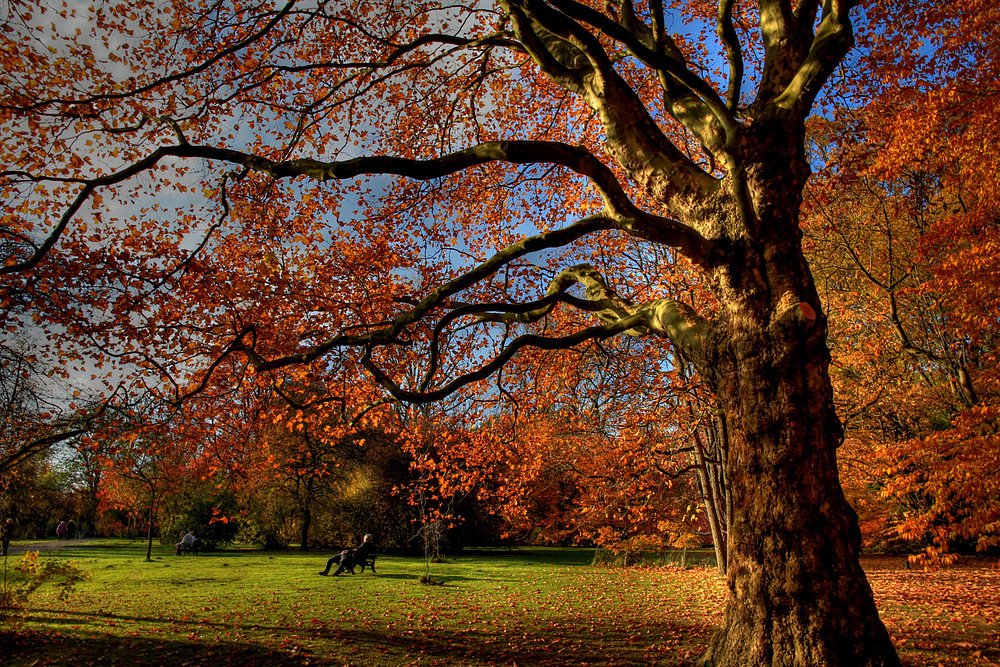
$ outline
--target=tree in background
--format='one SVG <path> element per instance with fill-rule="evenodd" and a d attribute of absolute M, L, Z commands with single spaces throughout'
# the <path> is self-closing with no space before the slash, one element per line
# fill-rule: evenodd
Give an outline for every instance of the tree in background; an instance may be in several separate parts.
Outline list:
<path fill-rule="evenodd" d="M 181 531 L 193 531 L 199 540 L 199 549 L 210 551 L 223 548 L 235 541 L 240 527 L 239 521 L 229 517 L 239 517 L 239 507 L 235 493 L 224 484 L 210 478 L 193 477 L 189 475 L 182 486 L 166 497 L 161 515 L 159 537 L 161 543 L 172 546 L 178 541 Z"/>
<path fill-rule="evenodd" d="M 877 62 L 886 74 L 862 86 L 849 76 L 844 82 L 858 107 L 838 109 L 835 117 L 814 123 L 815 164 L 822 165 L 807 192 L 807 247 L 831 321 L 835 385 L 847 428 L 845 477 L 866 520 L 863 525 L 869 542 L 926 547 L 914 560 L 932 566 L 953 560 L 952 549 L 985 551 L 1000 544 L 998 492 L 991 470 L 999 453 L 997 360 L 1000 257 L 996 236 L 1000 208 L 995 186 L 998 169 L 994 148 L 1000 140 L 1000 127 L 994 114 L 997 34 L 995 6 L 973 11 L 943 3 L 914 3 L 898 11 L 875 8 L 870 17 L 881 28 L 865 34 L 859 62 L 870 67 Z M 921 56 L 901 46 L 921 41 Z"/>
<path fill-rule="evenodd" d="M 870 539 L 923 540 L 929 544 L 922 560 L 931 565 L 951 546 L 989 548 L 1000 538 L 994 526 L 1000 509 L 989 473 L 1000 444 L 995 436 L 997 344 L 1000 325 L 988 311 L 997 273 L 990 265 L 967 256 L 969 247 L 992 243 L 984 233 L 995 226 L 996 217 L 981 208 L 978 198 L 945 167 L 928 158 L 919 170 L 906 171 L 895 178 L 880 177 L 874 163 L 883 147 L 851 129 L 857 122 L 835 124 L 833 132 L 858 138 L 849 145 L 836 145 L 851 156 L 838 155 L 835 163 L 854 167 L 819 180 L 813 185 L 809 236 L 827 303 L 835 322 L 832 335 L 837 392 L 848 418 L 847 462 L 854 487 L 869 485 L 880 497 L 857 496 L 867 507 L 872 529 L 888 522 L 893 534 L 876 531 Z M 961 281 L 954 274 L 958 265 L 963 265 Z M 860 250 L 878 245 L 880 253 Z"/>
<path fill-rule="evenodd" d="M 377 535 L 381 545 L 403 546 L 408 542 L 410 518 L 405 497 L 393 493 L 410 482 L 409 459 L 393 432 L 353 426 L 344 420 L 343 402 L 329 396 L 325 387 L 277 386 L 268 383 L 246 386 L 238 397 L 222 396 L 211 398 L 204 392 L 184 406 L 190 436 L 209 443 L 203 456 L 208 476 L 219 488 L 235 494 L 239 512 L 221 512 L 228 522 L 240 526 L 243 539 L 280 549 L 297 542 L 301 547 L 354 545 L 366 531 Z M 222 417 L 220 405 L 236 407 L 236 411 Z"/>
<path fill-rule="evenodd" d="M 115 424 L 116 434 L 102 457 L 104 486 L 101 497 L 105 507 L 124 510 L 144 527 L 147 542 L 146 561 L 151 560 L 153 538 L 159 534 L 165 499 L 175 497 L 192 474 L 191 465 L 193 460 L 190 450 L 171 427 L 170 415 L 159 414 L 154 403 L 145 396 L 143 401 L 137 402 L 130 413 L 118 413 L 122 423 Z"/>
<path fill-rule="evenodd" d="M 695 488 L 693 471 L 698 468 L 691 434 L 697 430 L 689 418 L 693 388 L 677 370 L 677 360 L 663 354 L 666 350 L 643 340 L 624 338 L 572 351 L 545 351 L 524 354 L 505 370 L 506 388 L 520 397 L 517 412 L 485 424 L 474 447 L 486 453 L 480 467 L 502 469 L 503 482 L 495 485 L 499 508 L 514 525 L 515 534 L 532 535 L 534 539 L 559 543 L 595 543 L 624 554 L 627 562 L 636 551 L 700 543 L 694 519 L 703 496 Z"/>
<path fill-rule="evenodd" d="M 52 454 L 34 456 L 20 463 L 17 468 L 6 476 L 0 497 L 0 513 L 5 518 L 10 517 L 16 519 L 17 535 L 20 539 L 41 539 L 55 535 L 55 528 L 59 521 L 79 518 L 80 507 L 70 491 L 69 477 L 53 459 Z"/>
<path fill-rule="evenodd" d="M 271 427 L 265 430 L 262 455 L 266 455 L 265 470 L 272 474 L 274 482 L 269 491 L 294 508 L 299 528 L 298 540 L 301 550 L 308 550 L 310 545 L 309 537 L 314 518 L 321 512 L 328 514 L 335 510 L 339 502 L 344 499 L 348 472 L 345 447 L 338 447 L 320 435 L 325 424 L 317 421 L 308 406 L 308 398 L 303 396 L 295 403 L 278 407 Z"/>
<path fill-rule="evenodd" d="M 497 485 L 498 507 L 514 529 L 536 541 L 564 544 L 593 543 L 622 554 L 626 563 L 632 562 L 639 552 L 666 548 L 701 545 L 696 520 L 698 501 L 691 477 L 681 478 L 680 458 L 661 437 L 639 432 L 607 436 L 553 415 L 540 415 L 534 423 L 518 427 L 516 437 L 503 448 L 504 483 Z"/>
<path fill-rule="evenodd" d="M 64 465 L 70 477 L 72 489 L 80 500 L 80 510 L 79 521 L 81 530 L 86 534 L 95 535 L 99 525 L 100 493 L 103 487 L 103 461 L 106 454 L 104 450 L 106 442 L 96 440 L 88 435 L 83 435 L 68 453 Z"/>

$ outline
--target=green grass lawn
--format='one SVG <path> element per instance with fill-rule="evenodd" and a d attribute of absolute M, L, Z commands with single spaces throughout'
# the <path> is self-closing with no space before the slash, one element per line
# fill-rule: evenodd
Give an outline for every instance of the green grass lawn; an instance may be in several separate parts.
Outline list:
<path fill-rule="evenodd" d="M 153 562 L 144 562 L 144 544 L 104 540 L 84 546 L 41 554 L 41 558 L 70 558 L 92 575 L 66 603 L 44 588 L 35 593 L 25 626 L 1 636 L 13 664 L 205 664 L 474 665 L 689 664 L 701 654 L 722 613 L 725 586 L 714 570 L 705 568 L 592 568 L 592 550 L 526 549 L 513 552 L 476 551 L 432 565 L 432 574 L 442 585 L 420 585 L 423 560 L 379 555 L 378 573 L 318 577 L 328 553 L 238 551 L 178 557 L 165 548 L 157 548 Z M 958 582 L 947 580 L 948 591 L 960 585 L 963 598 L 946 605 L 932 584 L 938 577 L 886 565 L 871 574 L 883 615 L 906 664 L 990 664 L 1000 661 L 997 603 L 1000 598 L 1000 571 L 982 567 Z M 908 589 L 918 597 L 908 601 Z"/>

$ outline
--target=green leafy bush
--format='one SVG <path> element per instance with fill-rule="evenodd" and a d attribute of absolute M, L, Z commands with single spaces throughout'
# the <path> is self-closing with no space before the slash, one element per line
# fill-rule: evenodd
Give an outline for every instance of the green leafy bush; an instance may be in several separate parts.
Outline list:
<path fill-rule="evenodd" d="M 13 626 L 21 623 L 28 608 L 32 594 L 45 584 L 50 584 L 56 588 L 58 598 L 63 601 L 71 595 L 76 584 L 90 578 L 89 573 L 82 571 L 71 561 L 56 560 L 48 559 L 43 562 L 39 560 L 37 552 L 28 552 L 13 567 L 9 566 L 10 557 L 4 557 L 2 567 L 2 580 L 0 580 L 0 625 Z"/>

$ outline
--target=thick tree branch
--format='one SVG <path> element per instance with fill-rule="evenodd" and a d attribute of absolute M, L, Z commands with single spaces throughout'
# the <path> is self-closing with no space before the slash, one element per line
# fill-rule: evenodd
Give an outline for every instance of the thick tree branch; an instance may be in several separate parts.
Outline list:
<path fill-rule="evenodd" d="M 667 338 L 677 346 L 686 357 L 699 364 L 704 364 L 707 357 L 707 335 L 710 324 L 686 304 L 674 300 L 662 299 L 636 305 L 616 294 L 592 266 L 581 264 L 562 271 L 550 284 L 546 298 L 524 304 L 471 304 L 462 306 L 449 313 L 435 326 L 432 337 L 429 367 L 416 391 L 406 389 L 397 383 L 375 363 L 371 355 L 375 345 L 367 346 L 362 363 L 375 379 L 397 399 L 417 403 L 425 403 L 442 399 L 471 383 L 483 380 L 499 370 L 520 350 L 529 347 L 544 349 L 564 349 L 588 340 L 602 340 L 622 333 L 632 336 L 643 336 L 653 333 Z M 558 303 L 565 303 L 598 316 L 605 324 L 584 329 L 568 336 L 550 337 L 528 334 L 518 337 L 504 347 L 494 359 L 475 370 L 461 375 L 437 389 L 428 389 L 438 366 L 438 341 L 446 326 L 461 317 L 473 315 L 479 322 L 530 323 L 538 321 L 548 315 Z M 587 292 L 585 301 L 565 292 L 575 284 L 585 285 Z"/>
<path fill-rule="evenodd" d="M 570 33 L 585 46 L 583 50 L 589 55 L 600 50 L 599 58 L 591 56 L 594 68 L 607 78 L 612 79 L 610 61 L 597 40 L 579 26 L 578 21 L 586 23 L 622 44 L 643 63 L 659 72 L 667 100 L 667 109 L 695 135 L 706 149 L 716 153 L 726 149 L 731 151 L 737 143 L 738 125 L 733 115 L 711 86 L 687 68 L 682 54 L 665 33 L 661 32 L 658 41 L 651 43 L 654 33 L 633 15 L 625 13 L 626 20 L 631 24 L 631 29 L 601 13 L 574 0 L 551 0 L 552 5 L 565 17 L 563 25 L 579 27 Z M 540 3 L 532 3 L 531 10 L 538 13 Z M 725 136 L 720 138 L 720 127 Z"/>
<path fill-rule="evenodd" d="M 664 32 L 655 46 L 642 39 L 645 34 L 653 35 L 647 27 L 639 28 L 640 22 L 633 16 L 631 30 L 595 10 L 574 0 L 551 0 L 552 4 L 567 16 L 575 21 L 583 21 L 627 47 L 629 51 L 647 65 L 668 75 L 680 85 L 684 92 L 674 89 L 677 96 L 676 104 L 699 102 L 698 106 L 710 111 L 727 131 L 735 127 L 735 121 L 715 91 L 706 81 L 695 75 L 686 67 L 683 55 L 670 38 Z M 705 122 L 688 127 L 700 136 L 706 132 Z M 731 29 L 731 10 L 730 6 L 730 25 Z"/>
<path fill-rule="evenodd" d="M 820 7 L 822 0 L 799 0 L 799 1 L 794 11 L 794 15 L 799 25 L 804 27 L 813 25 Z"/>
<path fill-rule="evenodd" d="M 527 254 L 565 245 L 594 232 L 614 228 L 613 221 L 604 216 L 591 216 L 565 228 L 526 238 L 517 243 L 502 250 L 486 261 L 455 279 L 445 283 L 428 294 L 409 310 L 396 317 L 388 324 L 366 333 L 351 335 L 338 335 L 304 352 L 270 360 L 260 357 L 255 351 L 252 339 L 246 341 L 250 332 L 241 333 L 237 342 L 233 344 L 233 350 L 246 354 L 257 371 L 267 371 L 297 364 L 308 363 L 339 347 L 357 347 L 400 343 L 400 336 L 405 329 L 420 320 L 432 310 L 438 307 L 452 296 L 494 273 L 503 266 Z"/>
<path fill-rule="evenodd" d="M 537 321 L 549 313 L 556 303 L 567 303 L 585 311 L 593 312 L 606 323 L 602 326 L 591 327 L 568 336 L 553 338 L 529 334 L 515 339 L 494 359 L 473 372 L 464 374 L 436 390 L 427 390 L 437 364 L 436 346 L 432 351 L 429 369 L 416 392 L 404 389 L 376 365 L 370 356 L 374 348 L 389 344 L 403 344 L 399 337 L 406 326 L 415 322 L 450 295 L 475 282 L 468 278 L 472 272 L 430 294 L 415 307 L 397 318 L 389 325 L 367 334 L 336 337 L 303 353 L 270 360 L 263 359 L 246 340 L 252 331 L 243 332 L 229 350 L 243 352 L 258 371 L 267 371 L 295 364 L 307 363 L 338 347 L 364 347 L 366 351 L 362 362 L 376 380 L 398 399 L 418 403 L 432 402 L 448 396 L 467 384 L 484 379 L 501 368 L 518 351 L 528 346 L 544 349 L 560 349 L 593 339 L 604 339 L 623 333 L 634 336 L 641 336 L 653 333 L 669 339 L 694 363 L 703 364 L 708 357 L 707 342 L 710 323 L 697 315 L 691 307 L 681 302 L 663 298 L 635 306 L 616 294 L 605 282 L 598 272 L 588 265 L 579 265 L 565 270 L 553 281 L 545 298 L 528 304 L 478 304 L 459 307 L 444 317 L 434 330 L 432 345 L 436 343 L 447 324 L 462 316 L 475 315 L 479 321 L 518 322 L 528 323 Z M 575 282 L 587 287 L 587 301 L 580 300 L 564 292 Z"/>
<path fill-rule="evenodd" d="M 30 270 L 36 266 L 55 245 L 76 213 L 97 188 L 117 184 L 154 167 L 165 157 L 197 158 L 224 161 L 280 179 L 304 176 L 323 181 L 348 179 L 364 175 L 391 174 L 419 180 L 433 180 L 479 165 L 500 161 L 516 164 L 557 164 L 588 178 L 602 196 L 608 213 L 605 229 L 616 228 L 635 236 L 673 246 L 697 264 L 705 265 L 711 258 L 711 244 L 694 230 L 673 220 L 646 213 L 633 204 L 610 169 L 585 148 L 556 142 L 536 141 L 490 142 L 428 160 L 419 160 L 388 156 L 371 156 L 342 161 L 324 162 L 306 158 L 293 160 L 277 161 L 231 149 L 188 144 L 179 133 L 180 144 L 159 148 L 145 158 L 115 173 L 93 179 L 23 177 L 32 180 L 82 184 L 83 188 L 64 212 L 56 226 L 44 241 L 26 261 L 0 266 L 0 275 Z"/>
<path fill-rule="evenodd" d="M 0 460 L 0 474 L 6 474 L 22 462 L 38 454 L 56 444 L 75 438 L 88 432 L 90 427 L 71 429 L 63 432 L 42 437 L 23 444 Z"/>
<path fill-rule="evenodd" d="M 0 266 L 0 275 L 22 272 L 35 268 L 55 245 L 75 215 L 96 189 L 121 183 L 157 165 L 164 157 L 176 154 L 173 151 L 184 146 L 158 148 L 145 158 L 117 172 L 93 179 L 75 178 L 52 178 L 36 177 L 15 172 L 3 172 L 4 177 L 21 176 L 27 180 L 38 182 L 47 181 L 65 183 L 77 183 L 84 186 L 66 209 L 53 229 L 29 258 L 22 262 L 11 263 Z"/>
<path fill-rule="evenodd" d="M 692 198 L 714 192 L 719 184 L 669 141 L 634 90 L 622 79 L 600 41 L 572 16 L 539 0 L 513 0 L 508 3 L 516 35 L 548 75 L 568 90 L 579 95 L 599 116 L 607 134 L 607 145 L 617 161 L 641 187 L 657 201 L 669 205 L 676 200 L 676 210 L 685 209 Z M 669 84 L 673 90 L 697 89 L 706 97 L 716 99 L 711 111 L 689 116 L 683 103 L 674 110 L 692 124 L 691 130 L 706 145 L 717 151 L 722 144 L 735 144 L 736 124 L 722 141 L 715 119 L 716 114 L 730 115 L 725 105 L 708 85 L 671 58 L 660 55 L 644 46 L 640 40 L 612 20 L 582 6 L 561 1 L 559 7 L 564 6 L 614 32 L 650 61 L 655 61 L 677 81 Z M 536 53 L 534 45 L 540 43 L 542 34 L 554 36 L 563 45 L 566 55 L 555 65 L 547 65 L 555 56 Z M 705 104 L 699 95 L 688 95 L 688 106 L 701 107 Z"/>
<path fill-rule="evenodd" d="M 716 31 L 725 49 L 730 68 L 727 90 L 727 108 L 734 113 L 738 107 L 741 95 L 742 83 L 744 72 L 744 65 L 741 45 L 734 27 L 732 13 L 735 0 L 719 0 L 719 6 Z"/>
<path fill-rule="evenodd" d="M 420 160 L 387 156 L 372 156 L 337 162 L 324 162 L 308 159 L 274 161 L 234 150 L 202 146 L 183 145 L 175 147 L 171 153 L 178 156 L 225 160 L 281 179 L 302 175 L 321 180 L 343 180 L 363 175 L 391 174 L 424 181 L 447 176 L 468 168 L 492 162 L 501 161 L 516 164 L 553 164 L 565 167 L 589 179 L 603 198 L 609 219 L 614 222 L 606 228 L 617 228 L 635 236 L 675 247 L 696 264 L 706 265 L 711 259 L 711 243 L 691 228 L 670 219 L 646 213 L 633 204 L 610 169 L 585 148 L 557 142 L 539 141 L 487 142 L 436 158 Z"/>
<path fill-rule="evenodd" d="M 566 303 L 578 309 L 599 314 L 606 309 L 616 310 L 616 304 L 611 301 L 589 300 L 581 299 L 562 291 L 554 291 L 550 289 L 549 293 L 541 299 L 525 303 L 488 303 L 466 304 L 457 307 L 444 316 L 433 328 L 429 352 L 428 367 L 419 389 L 424 390 L 430 384 L 438 368 L 440 341 L 443 333 L 451 323 L 461 318 L 473 316 L 479 322 L 491 321 L 516 322 L 537 321 L 541 316 L 535 318 L 534 313 L 542 312 L 547 313 L 558 303 Z M 626 313 L 619 311 L 620 315 L 624 317 Z"/>
<path fill-rule="evenodd" d="M 824 0 L 821 21 L 805 57 L 797 67 L 792 77 L 770 104 L 770 112 L 779 115 L 791 113 L 794 117 L 805 118 L 821 88 L 854 44 L 853 28 L 848 11 L 857 4 L 857 0 Z M 793 56 L 789 47 L 783 47 L 781 57 L 786 61 Z M 811 31 L 811 26 L 803 26 L 803 30 Z"/>
<path fill-rule="evenodd" d="M 332 87 L 325 97 L 348 81 L 365 74 L 380 70 L 388 70 L 380 75 L 384 78 L 415 67 L 424 67 L 447 56 L 453 55 L 456 50 L 450 50 L 427 61 L 416 63 L 405 63 L 393 70 L 389 69 L 404 57 L 426 46 L 450 46 L 468 49 L 483 47 L 502 47 L 519 52 L 525 52 L 523 45 L 506 37 L 504 33 L 495 33 L 474 38 L 464 38 L 446 34 L 434 33 L 419 36 L 410 42 L 403 44 L 386 43 L 394 49 L 380 60 L 364 61 L 319 61 L 291 64 L 261 64 L 246 74 L 252 73 L 262 75 L 258 80 L 239 89 L 239 92 L 246 92 L 270 80 L 276 74 L 300 74 L 328 70 L 360 70 Z"/>
<path fill-rule="evenodd" d="M 510 5 L 506 5 L 512 20 L 512 25 L 522 45 L 535 62 L 548 77 L 566 89 L 579 94 L 583 92 L 583 78 L 591 69 L 584 54 L 572 44 L 532 21 L 521 8 Z"/>
<path fill-rule="evenodd" d="M 107 398 L 96 408 L 84 415 L 79 415 L 50 424 L 51 429 L 57 432 L 35 438 L 23 443 L 7 453 L 0 461 L 0 475 L 5 475 L 23 461 L 59 443 L 67 441 L 85 434 L 92 430 L 96 421 L 102 417 L 108 409 L 115 394 Z"/>
<path fill-rule="evenodd" d="M 680 302 L 663 299 L 636 306 L 614 293 L 592 267 L 580 265 L 564 271 L 554 280 L 545 299 L 526 304 L 480 304 L 459 306 L 443 317 L 433 330 L 428 370 L 416 391 L 404 389 L 379 368 L 372 358 L 373 349 L 384 345 L 405 343 L 400 337 L 406 327 L 416 322 L 450 296 L 489 274 L 516 257 L 540 249 L 540 243 L 551 243 L 556 237 L 551 233 L 527 246 L 522 242 L 503 251 L 476 269 L 432 292 L 412 309 L 378 330 L 355 336 L 338 336 L 306 352 L 266 361 L 256 353 L 252 340 L 253 331 L 244 332 L 230 349 L 244 353 L 258 371 L 267 371 L 294 364 L 307 363 L 338 347 L 353 346 L 366 348 L 363 363 L 376 380 L 398 399 L 420 403 L 431 402 L 447 396 L 468 384 L 484 379 L 501 368 L 519 350 L 529 346 L 544 349 L 558 349 L 593 339 L 603 339 L 622 333 L 638 336 L 654 333 L 668 338 L 693 360 L 702 361 L 706 358 L 706 350 L 708 322 L 699 317 L 689 306 Z M 528 334 L 517 338 L 504 348 L 496 358 L 475 371 L 464 374 L 436 390 L 427 390 L 438 366 L 438 342 L 446 326 L 461 317 L 476 316 L 479 321 L 532 322 L 542 318 L 560 301 L 594 313 L 606 323 L 602 326 L 592 327 L 568 336 L 552 338 Z M 580 300 L 564 292 L 574 283 L 583 283 L 587 288 L 587 300 Z M 572 233 L 588 233 L 585 226 Z"/>
<path fill-rule="evenodd" d="M 563 294 L 575 284 L 582 284 L 586 289 L 586 297 L 589 305 L 581 309 L 593 312 L 609 326 L 626 320 L 635 324 L 622 332 L 632 336 L 644 336 L 651 333 L 665 337 L 677 346 L 686 357 L 701 365 L 707 357 L 707 335 L 710 323 L 701 317 L 688 305 L 678 301 L 667 299 L 660 299 L 640 304 L 634 304 L 617 294 L 606 282 L 601 274 L 589 264 L 581 264 L 563 270 L 551 283 L 547 291 L 547 297 L 538 307 L 521 312 L 509 310 L 502 313 L 485 313 L 478 318 L 485 321 L 515 322 L 526 323 L 537 322 L 550 313 L 557 303 L 564 302 L 580 306 Z"/>
<path fill-rule="evenodd" d="M 792 12 L 792 3 L 788 0 L 759 0 L 760 12 L 760 30 L 766 51 L 782 50 L 787 48 L 789 39 L 797 38 L 797 25 Z"/>

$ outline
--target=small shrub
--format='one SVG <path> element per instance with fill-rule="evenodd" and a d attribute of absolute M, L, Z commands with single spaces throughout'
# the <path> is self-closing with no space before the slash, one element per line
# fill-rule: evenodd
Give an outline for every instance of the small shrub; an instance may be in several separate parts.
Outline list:
<path fill-rule="evenodd" d="M 444 584 L 444 582 L 440 580 L 435 579 L 430 575 L 425 573 L 421 575 L 418 579 L 419 583 L 423 585 L 435 585 L 439 586 Z"/>
<path fill-rule="evenodd" d="M 51 584 L 56 588 L 58 598 L 63 601 L 70 596 L 76 584 L 89 578 L 90 574 L 81 570 L 71 561 L 52 560 L 40 561 L 37 552 L 28 552 L 13 567 L 9 567 L 9 557 L 3 557 L 2 576 L 0 583 L 0 625 L 14 626 L 20 623 L 28 608 L 31 595 L 44 584 Z"/>

